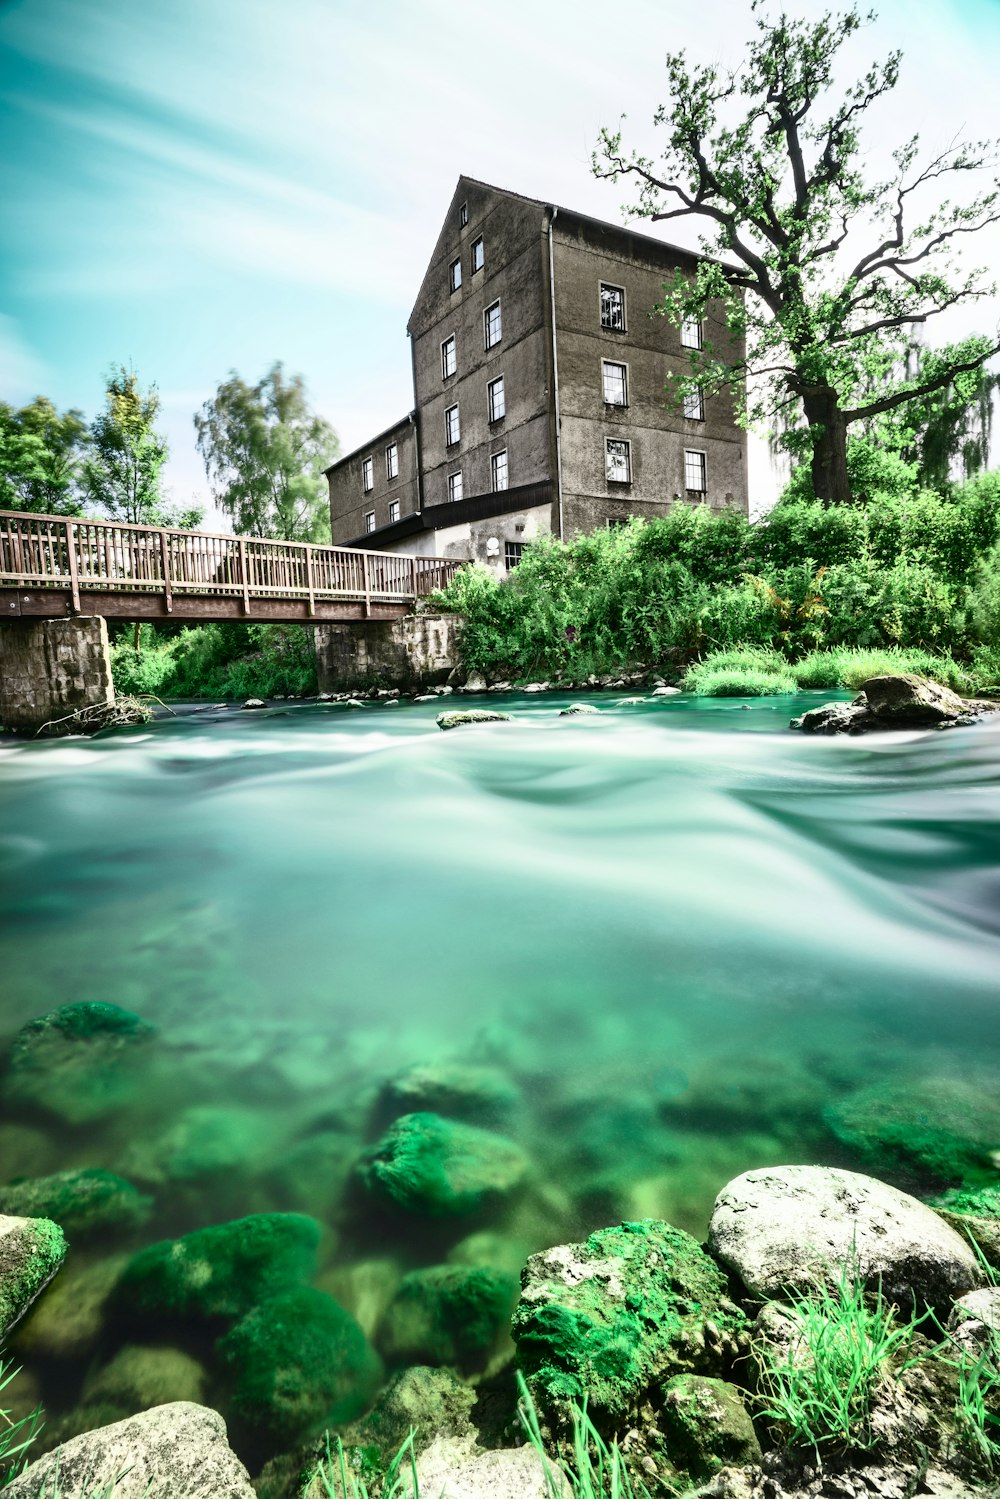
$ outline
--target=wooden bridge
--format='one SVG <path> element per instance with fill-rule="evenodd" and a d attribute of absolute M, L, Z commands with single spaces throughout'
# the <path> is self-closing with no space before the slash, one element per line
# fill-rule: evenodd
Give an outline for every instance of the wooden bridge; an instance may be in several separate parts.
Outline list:
<path fill-rule="evenodd" d="M 72 617 L 81 614 L 128 620 L 304 622 L 395 618 L 411 612 L 417 600 L 446 585 L 461 565 L 459 561 L 193 531 L 0 511 L 0 619 Z"/>

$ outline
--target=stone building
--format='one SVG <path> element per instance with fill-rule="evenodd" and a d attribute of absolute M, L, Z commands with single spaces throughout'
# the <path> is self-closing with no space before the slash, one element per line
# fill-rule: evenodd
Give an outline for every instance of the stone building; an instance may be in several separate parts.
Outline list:
<path fill-rule="evenodd" d="M 668 276 L 697 264 L 695 255 L 652 238 L 462 176 L 457 187 L 408 323 L 413 367 L 414 411 L 328 469 L 333 543 L 429 555 L 475 557 L 503 572 L 515 564 L 525 543 L 545 532 L 570 538 L 629 518 L 662 515 L 676 501 L 747 512 L 746 436 L 735 424 L 729 393 L 668 406 L 664 388 L 667 372 L 686 372 L 690 345 L 734 350 L 720 308 L 679 330 L 665 318 L 650 315 Z"/>

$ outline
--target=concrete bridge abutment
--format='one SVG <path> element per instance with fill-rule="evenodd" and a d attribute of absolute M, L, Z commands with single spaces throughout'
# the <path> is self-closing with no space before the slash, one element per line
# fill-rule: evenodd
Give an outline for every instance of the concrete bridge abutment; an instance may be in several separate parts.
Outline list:
<path fill-rule="evenodd" d="M 101 616 L 77 616 L 69 618 L 9 620 L 0 624 L 0 723 L 6 729 L 33 732 L 43 725 L 88 707 L 115 703 L 106 621 Z"/>

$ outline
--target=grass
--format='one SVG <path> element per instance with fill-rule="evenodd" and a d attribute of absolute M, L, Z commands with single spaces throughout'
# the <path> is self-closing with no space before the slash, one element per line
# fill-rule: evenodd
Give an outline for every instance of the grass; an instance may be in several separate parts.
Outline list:
<path fill-rule="evenodd" d="M 27 1416 L 14 1419 L 9 1408 L 0 1407 L 0 1487 L 6 1487 L 23 1471 L 28 1461 L 28 1450 L 39 1434 L 43 1424 L 43 1412 L 40 1406 Z M 0 1360 L 0 1397 L 20 1371 L 10 1363 Z"/>
<path fill-rule="evenodd" d="M 909 672 L 932 678 L 966 697 L 1000 682 L 1000 653 L 983 653 L 967 668 L 948 655 L 916 649 L 859 649 L 837 648 L 813 651 L 793 662 L 774 649 L 751 645 L 712 652 L 688 668 L 683 683 L 684 689 L 700 696 L 760 696 L 815 689 L 858 691 L 871 677 Z"/>
<path fill-rule="evenodd" d="M 356 1499 L 419 1499 L 419 1484 L 413 1445 L 415 1432 L 412 1428 L 409 1435 L 392 1460 L 384 1478 L 377 1481 L 377 1490 L 371 1490 L 365 1478 L 350 1470 L 340 1437 L 336 1437 L 336 1455 L 332 1452 L 328 1433 L 325 1442 L 325 1455 L 310 1476 L 304 1492 L 308 1499 Z"/>

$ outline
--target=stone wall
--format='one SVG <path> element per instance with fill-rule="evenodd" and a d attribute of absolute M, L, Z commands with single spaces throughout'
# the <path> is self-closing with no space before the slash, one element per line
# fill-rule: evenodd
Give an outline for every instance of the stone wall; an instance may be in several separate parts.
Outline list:
<path fill-rule="evenodd" d="M 366 621 L 316 625 L 315 632 L 318 683 L 321 691 L 334 692 L 360 686 L 378 685 L 410 689 L 444 682 L 458 662 L 457 633 L 461 620 L 455 614 L 413 614 L 394 621 Z"/>
<path fill-rule="evenodd" d="M 27 620 L 5 621 L 0 627 L 0 720 L 5 728 L 34 731 L 46 722 L 66 716 L 79 709 L 114 702 L 107 628 L 102 616 L 31 621 Z"/>

